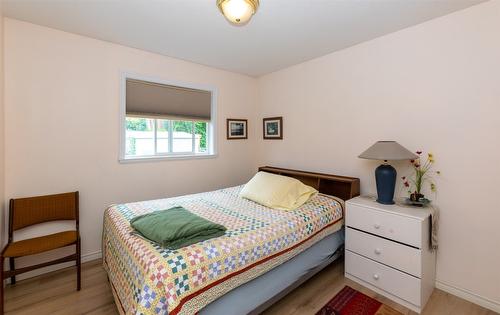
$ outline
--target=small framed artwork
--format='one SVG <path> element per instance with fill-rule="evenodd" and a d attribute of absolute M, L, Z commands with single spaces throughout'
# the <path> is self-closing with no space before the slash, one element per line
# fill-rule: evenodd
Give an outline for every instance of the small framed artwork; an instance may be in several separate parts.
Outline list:
<path fill-rule="evenodd" d="M 247 123 L 247 119 L 227 119 L 227 138 L 228 140 L 237 139 L 247 139 L 247 134 L 248 128 Z"/>
<path fill-rule="evenodd" d="M 283 139 L 283 121 L 282 117 L 273 117 L 269 118 L 264 118 L 263 121 L 263 138 L 266 139 Z"/>

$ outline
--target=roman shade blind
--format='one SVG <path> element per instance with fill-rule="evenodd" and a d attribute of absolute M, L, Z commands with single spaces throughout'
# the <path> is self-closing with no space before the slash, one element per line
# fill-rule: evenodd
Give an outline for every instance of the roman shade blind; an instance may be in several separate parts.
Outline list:
<path fill-rule="evenodd" d="M 168 119 L 173 118 L 177 118 L 190 120 L 207 121 L 211 120 L 211 92 L 207 91 L 167 85 L 131 79 L 126 79 L 126 115 L 131 116 L 152 117 Z"/>

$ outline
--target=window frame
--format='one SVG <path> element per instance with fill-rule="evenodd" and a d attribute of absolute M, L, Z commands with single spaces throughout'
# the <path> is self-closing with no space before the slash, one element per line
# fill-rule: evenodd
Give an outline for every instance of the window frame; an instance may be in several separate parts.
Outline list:
<path fill-rule="evenodd" d="M 217 89 L 213 87 L 204 85 L 173 81 L 126 72 L 122 72 L 120 76 L 119 129 L 119 155 L 118 159 L 120 163 L 163 160 L 190 159 L 196 159 L 215 158 L 217 154 Z M 127 79 L 131 79 L 167 85 L 207 91 L 211 93 L 211 119 L 207 123 L 207 153 L 186 152 L 158 153 L 156 149 L 157 143 L 156 139 L 157 135 L 157 119 L 154 120 L 155 128 L 154 127 L 155 147 L 156 155 L 144 156 L 126 156 L 126 83 Z M 192 132 L 195 132 L 194 124 L 196 120 L 188 119 L 184 120 L 180 117 L 177 119 L 168 119 L 171 121 L 175 120 L 188 121 L 192 121 L 193 125 Z M 169 149 L 173 139 L 169 132 Z"/>

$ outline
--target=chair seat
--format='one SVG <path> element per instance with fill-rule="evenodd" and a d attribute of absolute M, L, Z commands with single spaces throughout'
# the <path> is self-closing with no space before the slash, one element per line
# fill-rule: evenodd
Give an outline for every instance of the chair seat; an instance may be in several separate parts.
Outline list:
<path fill-rule="evenodd" d="M 55 249 L 63 247 L 76 243 L 78 236 L 77 231 L 66 231 L 48 235 L 19 241 L 8 244 L 6 249 L 4 253 L 4 257 L 19 257 L 36 254 Z"/>

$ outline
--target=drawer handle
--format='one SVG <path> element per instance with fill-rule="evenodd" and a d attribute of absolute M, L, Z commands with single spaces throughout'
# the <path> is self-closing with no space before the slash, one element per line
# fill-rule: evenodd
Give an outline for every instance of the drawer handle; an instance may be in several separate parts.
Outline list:
<path fill-rule="evenodd" d="M 380 229 L 381 225 L 380 227 L 380 224 L 374 224 L 374 228 L 376 229 Z"/>
<path fill-rule="evenodd" d="M 379 279 L 379 275 L 378 274 L 374 274 L 373 277 L 373 279 L 378 280 Z"/>
<path fill-rule="evenodd" d="M 381 250 L 377 248 L 377 249 L 374 250 L 374 253 L 378 255 L 382 254 L 381 253 Z"/>

